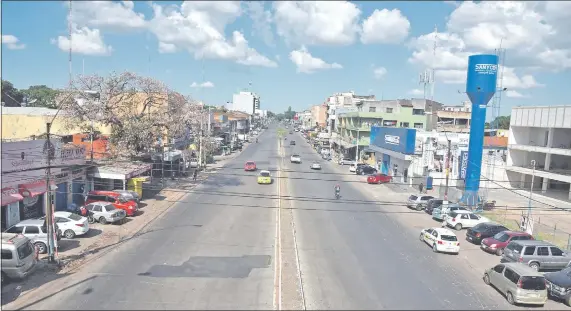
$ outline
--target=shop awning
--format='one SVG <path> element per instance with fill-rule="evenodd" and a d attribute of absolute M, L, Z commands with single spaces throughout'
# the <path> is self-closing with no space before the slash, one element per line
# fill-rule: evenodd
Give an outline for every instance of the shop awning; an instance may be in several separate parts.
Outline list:
<path fill-rule="evenodd" d="M 30 183 L 24 184 L 20 184 L 18 188 L 20 194 L 24 191 L 29 191 L 31 197 L 34 197 L 42 194 L 46 192 L 47 191 L 47 187 L 46 180 L 37 180 L 37 181 Z M 53 185 L 55 185 L 55 183 L 53 182 L 49 182 Z"/>
<path fill-rule="evenodd" d="M 1 205 L 6 205 L 23 200 L 23 198 L 19 193 L 17 189 L 13 187 L 5 187 L 7 188 L 2 188 L 1 201 Z"/>
<path fill-rule="evenodd" d="M 94 168 L 93 176 L 94 178 L 126 180 L 140 175 L 152 169 L 152 164 L 144 163 L 116 163 L 102 166 Z"/>

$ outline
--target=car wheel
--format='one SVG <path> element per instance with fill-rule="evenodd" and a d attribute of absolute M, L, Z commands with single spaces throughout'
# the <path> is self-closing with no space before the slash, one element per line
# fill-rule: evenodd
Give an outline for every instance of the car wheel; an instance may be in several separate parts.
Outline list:
<path fill-rule="evenodd" d="M 462 224 L 460 223 L 458 223 L 454 226 L 455 230 L 459 230 L 458 231 L 462 229 Z"/>
<path fill-rule="evenodd" d="M 423 241 L 423 236 L 422 232 L 419 236 L 419 239 L 422 243 Z"/>
<path fill-rule="evenodd" d="M 1 272 L 1 283 L 2 285 L 7 284 L 7 283 L 9 280 L 9 279 L 4 272 Z"/>
<path fill-rule="evenodd" d="M 107 222 L 105 218 L 106 217 L 100 217 L 99 220 L 100 223 L 104 225 L 108 223 Z"/>
<path fill-rule="evenodd" d="M 433 252 L 437 253 L 438 252 L 436 243 L 434 243 L 432 248 L 433 250 Z"/>
<path fill-rule="evenodd" d="M 565 299 L 565 303 L 566 305 L 571 307 L 571 296 L 569 296 Z"/>
<path fill-rule="evenodd" d="M 422 205 L 421 204 L 417 204 L 416 209 L 417 211 L 421 211 L 422 209 Z"/>
<path fill-rule="evenodd" d="M 36 242 L 34 245 L 38 252 L 42 254 L 47 253 L 47 245 L 42 242 Z"/>
<path fill-rule="evenodd" d="M 485 284 L 490 285 L 490 279 L 488 274 L 486 273 L 485 272 L 483 279 L 483 280 Z"/>
<path fill-rule="evenodd" d="M 539 263 L 535 262 L 531 262 L 529 265 L 529 267 L 535 270 L 535 271 L 539 271 L 540 266 Z"/>
<path fill-rule="evenodd" d="M 507 295 L 507 300 L 509 304 L 514 305 L 515 303 L 514 297 L 513 296 L 511 292 L 508 292 Z"/>
<path fill-rule="evenodd" d="M 498 256 L 502 256 L 504 251 L 503 249 L 497 249 L 496 251 L 496 255 Z"/>
<path fill-rule="evenodd" d="M 75 236 L 75 232 L 72 230 L 66 230 L 64 233 L 65 238 L 69 239 L 73 239 Z"/>
<path fill-rule="evenodd" d="M 91 224 L 95 223 L 95 219 L 94 217 L 90 215 L 90 216 L 87 217 L 88 223 Z"/>

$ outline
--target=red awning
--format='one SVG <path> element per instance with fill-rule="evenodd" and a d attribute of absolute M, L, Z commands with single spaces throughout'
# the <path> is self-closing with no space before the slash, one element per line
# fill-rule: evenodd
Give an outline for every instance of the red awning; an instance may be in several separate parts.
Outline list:
<path fill-rule="evenodd" d="M 26 190 L 30 192 L 30 196 L 34 197 L 42 194 L 46 192 L 47 191 L 46 182 L 45 180 L 39 180 L 34 182 L 26 184 L 20 184 L 19 187 L 19 191 L 20 195 L 23 191 L 27 191 Z"/>
<path fill-rule="evenodd" d="M 19 193 L 17 189 L 12 187 L 5 187 L 7 188 L 2 188 L 1 201 L 1 205 L 5 205 L 23 200 L 23 198 Z"/>

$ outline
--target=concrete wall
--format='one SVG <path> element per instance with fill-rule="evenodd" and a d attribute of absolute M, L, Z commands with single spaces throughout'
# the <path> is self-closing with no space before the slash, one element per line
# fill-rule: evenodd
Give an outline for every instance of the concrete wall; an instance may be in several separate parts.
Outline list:
<path fill-rule="evenodd" d="M 2 117 L 2 139 L 28 139 L 32 136 L 38 136 L 44 134 L 46 131 L 46 123 L 51 121 L 53 119 L 51 131 L 52 134 L 64 136 L 80 132 L 82 129 L 78 127 L 74 128 L 67 128 L 65 122 L 65 116 L 59 114 L 54 120 L 52 115 L 32 115 L 10 114 L 4 114 L 3 110 Z M 111 128 L 95 124 L 95 129 L 105 134 L 111 134 Z"/>

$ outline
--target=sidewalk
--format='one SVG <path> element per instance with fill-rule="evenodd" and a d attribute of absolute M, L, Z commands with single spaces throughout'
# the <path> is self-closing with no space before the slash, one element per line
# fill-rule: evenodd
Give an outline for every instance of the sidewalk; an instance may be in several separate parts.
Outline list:
<path fill-rule="evenodd" d="M 161 218 L 170 208 L 188 194 L 188 190 L 192 189 L 208 178 L 209 174 L 199 174 L 196 181 L 192 181 L 192 177 L 165 181 L 165 187 L 157 190 L 158 194 L 141 202 L 139 214 L 134 217 L 128 217 L 123 224 L 113 224 L 103 225 L 98 223 L 90 224 L 90 229 L 86 236 L 81 236 L 71 240 L 63 239 L 59 241 L 59 254 L 58 258 L 60 262 L 59 268 L 49 265 L 45 262 L 46 255 L 41 255 L 41 259 L 36 268 L 35 272 L 22 281 L 14 281 L 2 287 L 1 291 L 2 309 L 8 303 L 25 296 L 32 297 L 35 289 L 42 285 L 75 272 L 81 267 L 115 249 L 115 247 L 126 241 L 139 235 L 154 221 Z M 207 169 L 215 170 L 220 168 L 239 154 L 239 152 L 223 158 L 219 158 L 215 163 L 207 165 Z"/>

